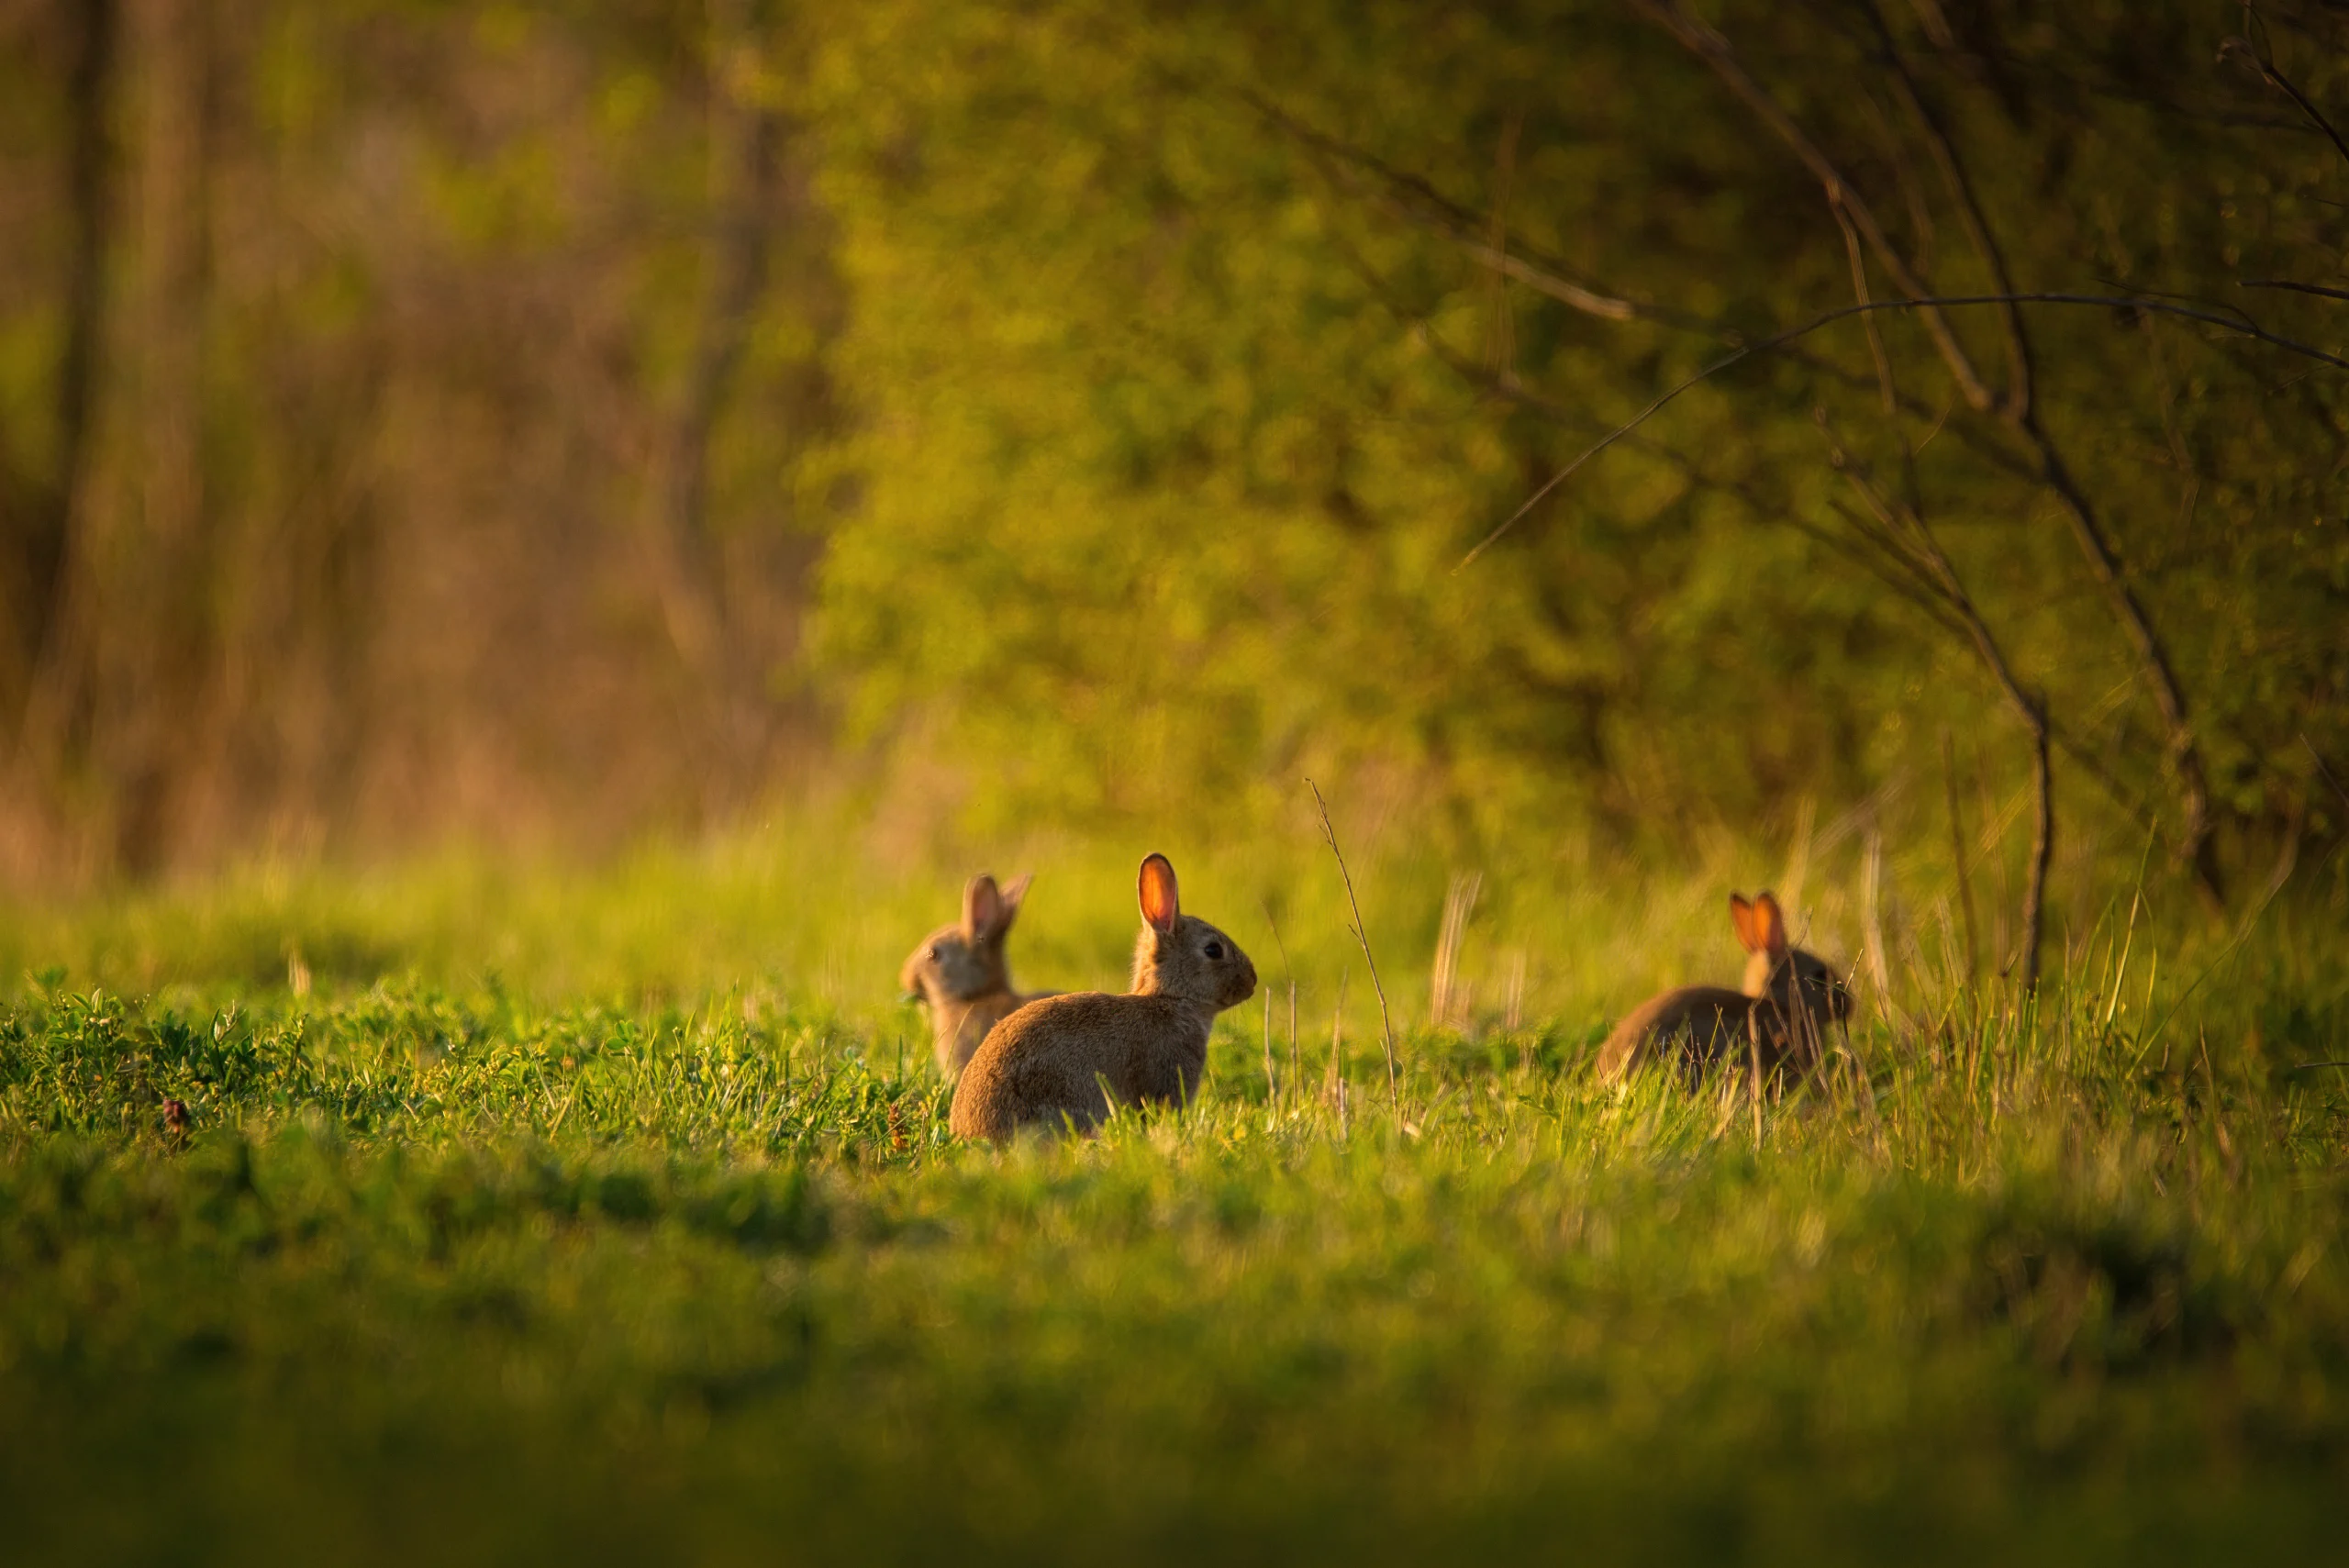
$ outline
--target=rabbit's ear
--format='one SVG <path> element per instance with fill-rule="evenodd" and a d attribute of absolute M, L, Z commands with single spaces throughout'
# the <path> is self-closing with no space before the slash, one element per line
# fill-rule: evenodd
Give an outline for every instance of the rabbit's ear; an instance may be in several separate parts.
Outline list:
<path fill-rule="evenodd" d="M 982 873 L 971 879 L 964 891 L 962 929 L 965 939 L 975 942 L 985 937 L 1002 917 L 1003 907 L 1001 896 L 991 874 Z"/>
<path fill-rule="evenodd" d="M 1163 854 L 1152 853 L 1141 863 L 1139 878 L 1139 898 L 1141 913 L 1150 926 L 1162 933 L 1172 933 L 1180 918 L 1178 889 L 1175 873 L 1170 862 Z"/>
<path fill-rule="evenodd" d="M 1008 932 L 1020 909 L 1025 892 L 1032 878 L 1031 874 L 1023 873 L 1000 889 L 1000 911 L 988 935 L 998 940 Z"/>
<path fill-rule="evenodd" d="M 1748 951 L 1761 951 L 1764 945 L 1758 927 L 1755 909 L 1742 895 L 1733 893 L 1730 897 L 1730 909 L 1734 928 L 1742 944 Z"/>
<path fill-rule="evenodd" d="M 1765 891 L 1759 895 L 1753 906 L 1754 919 L 1761 940 L 1755 951 L 1766 951 L 1774 958 L 1783 957 L 1789 949 L 1785 924 L 1780 907 L 1772 893 Z"/>

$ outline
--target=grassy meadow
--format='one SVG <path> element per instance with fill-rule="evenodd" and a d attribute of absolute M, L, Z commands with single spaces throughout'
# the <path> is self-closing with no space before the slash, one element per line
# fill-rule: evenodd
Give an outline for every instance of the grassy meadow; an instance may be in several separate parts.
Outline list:
<path fill-rule="evenodd" d="M 1185 1115 L 1122 1119 L 1097 1140 L 996 1153 L 955 1143 L 920 1019 L 891 994 L 896 960 L 953 906 L 953 874 L 812 828 L 642 852 L 599 871 L 499 873 L 473 859 L 370 876 L 276 873 L 7 915 L 0 938 L 0 1491 L 17 1561 L 936 1560 L 1458 1560 L 1506 1549 L 1609 1561 L 2243 1561 L 2331 1554 L 2349 1463 L 2349 1001 L 2337 886 L 2306 867 L 2252 918 L 2210 927 L 2154 875 L 2071 921 L 2036 1003 L 1964 975 L 1962 935 L 1898 856 L 1878 873 L 1874 937 L 1851 849 L 1740 851 L 1670 884 L 1564 859 L 1486 874 L 1456 939 L 1448 1018 L 1431 1021 L 1431 968 L 1453 870 L 1388 826 L 1341 817 L 1396 1032 L 1400 1118 L 1336 869 L 1315 837 L 1176 856 L 1187 906 L 1249 946 L 1270 995 L 1224 1016 L 1202 1098 Z M 1861 991 L 1854 1029 L 1822 1083 L 1759 1106 L 1735 1084 L 1596 1086 L 1586 1064 L 1612 1014 L 1660 982 L 1736 974 L 1720 892 L 1768 881 Z M 1131 937 L 1131 845 L 1038 842 L 994 869 L 1040 873 L 1012 949 L 1022 984 L 1115 985 Z"/>
<path fill-rule="evenodd" d="M 0 0 L 0 1564 L 1008 1562 L 2257 1562 L 2349 1554 L 2349 2 L 1206 1 Z M 1002 1151 L 963 1144 L 899 966 L 978 872 L 1036 875 L 1009 951 L 1024 988 L 1122 987 L 1147 851 L 1253 957 L 1261 993 L 1220 1019 L 1195 1104 Z M 1664 985 L 1740 978 L 1725 895 L 1769 888 L 1858 999 L 1820 1073 L 1784 1094 L 1592 1071 L 1611 1021 Z"/>

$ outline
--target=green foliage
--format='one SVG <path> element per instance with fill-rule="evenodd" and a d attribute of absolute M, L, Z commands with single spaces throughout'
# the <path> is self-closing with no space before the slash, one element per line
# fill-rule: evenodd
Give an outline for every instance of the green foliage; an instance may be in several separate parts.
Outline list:
<path fill-rule="evenodd" d="M 1845 320 L 1716 375 L 1574 473 L 1468 568 L 1461 560 L 1590 443 L 1726 352 L 1868 294 L 2076 290 L 2234 313 L 2336 355 L 2349 317 L 2335 287 L 2347 162 L 2255 61 L 2341 124 L 2341 20 L 2324 6 L 1720 5 L 1706 18 L 1875 220 L 1861 282 L 1822 183 L 1699 58 L 1635 7 L 1553 0 L 1453 13 L 1399 5 L 870 4 L 830 6 L 219 1 L 203 56 L 162 71 L 163 35 L 131 27 L 98 100 L 75 84 L 76 3 L 45 0 L 0 17 L 0 726 L 26 732 L 0 801 L 0 855 L 26 883 L 177 860 L 482 840 L 603 844 L 641 826 L 722 820 L 807 777 L 878 783 L 907 834 L 1192 820 L 1277 824 L 1300 775 L 1378 778 L 1464 855 L 1520 834 L 1671 848 L 1723 825 L 1747 836 L 1869 800 L 1904 840 L 1947 731 L 1994 811 L 2019 782 L 2020 733 L 1965 631 L 1871 528 L 1854 475 L 1916 504 L 2058 736 L 2059 843 L 2160 832 L 2180 848 L 2187 755 L 2199 759 L 2238 888 L 2286 836 L 2331 842 L 2343 818 L 2314 759 L 2349 756 L 2342 373 L 2273 344 L 2132 306 L 2025 306 L 2032 427 L 1977 406 L 1916 312 Z M 2063 455 L 2177 675 L 2188 719 L 2169 734 L 2153 679 L 2037 469 L 2034 430 Z M 168 77 L 211 105 L 200 190 L 149 189 L 148 96 Z M 150 573 L 154 455 L 199 426 L 182 571 Z M 1988 394 L 2019 384 L 2001 314 L 1961 306 L 1946 330 Z M 93 250 L 77 250 L 72 147 L 84 127 L 113 134 Z M 168 212 L 202 254 L 183 311 L 160 306 L 150 245 Z M 73 345 L 95 355 L 86 450 L 67 451 Z M 757 121 L 773 167 L 736 179 L 725 127 Z M 1627 304 L 1593 315 L 1565 284 Z"/>
<path fill-rule="evenodd" d="M 2016 666 L 2110 787 L 2067 769 L 2066 822 L 2176 811 L 2145 678 L 2013 431 L 1967 407 L 1914 314 L 1876 319 L 1903 414 L 1885 417 L 1867 329 L 1855 319 L 1707 384 L 1577 474 L 1472 568 L 1464 555 L 1589 441 L 1725 350 L 1851 302 L 1851 260 L 1815 179 L 1693 55 L 1622 8 L 1566 3 L 1436 14 L 1414 6 L 1144 7 L 1068 5 L 863 6 L 827 18 L 806 89 L 856 309 L 836 361 L 856 398 L 860 505 L 833 533 L 820 627 L 865 724 L 903 737 L 910 765 L 963 778 L 980 820 L 1264 810 L 1306 772 L 1368 759 L 1425 784 L 1487 833 L 1595 820 L 1619 835 L 1759 817 L 1939 768 L 1939 735 L 1954 728 L 2005 775 L 2011 733 L 1970 647 L 1882 584 L 1813 413 L 1880 476 L 1903 471 Z M 2340 373 L 2208 328 L 2102 308 L 2029 306 L 2038 413 L 2106 524 L 2180 672 L 2221 809 L 2254 823 L 2279 809 L 2337 817 L 2298 738 L 2335 755 L 2349 585 Z M 2339 159 L 2251 73 L 2214 65 L 2216 17 L 1968 6 L 1956 39 L 1930 37 L 1940 13 L 1884 7 L 2019 288 L 2212 299 L 2338 353 L 2348 341 L 2338 301 L 2243 286 L 2243 279 L 2327 277 L 2338 256 Z M 1885 219 L 1897 250 L 1940 293 L 1997 288 L 1860 7 L 1731 6 L 1719 27 Z M 1598 320 L 1484 267 L 1436 218 L 1442 202 L 1475 240 L 1641 304 L 1642 320 Z M 2275 42 L 2309 92 L 2329 102 L 2339 66 L 2309 17 Z M 1997 316 L 1957 310 L 1952 329 L 1987 381 L 2009 373 Z"/>

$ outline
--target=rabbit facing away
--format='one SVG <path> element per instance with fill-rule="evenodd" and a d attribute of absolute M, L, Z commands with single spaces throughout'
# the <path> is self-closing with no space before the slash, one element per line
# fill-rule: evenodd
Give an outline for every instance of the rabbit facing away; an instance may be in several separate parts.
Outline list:
<path fill-rule="evenodd" d="M 1135 950 L 1130 994 L 1078 993 L 1041 999 L 1009 1015 L 993 1029 L 960 1078 L 952 1105 L 949 1127 L 957 1136 L 1005 1142 L 1025 1128 L 1054 1129 L 1065 1120 L 1082 1131 L 1094 1128 L 1120 1105 L 1186 1104 L 1204 1072 L 1213 1018 L 1252 995 L 1258 980 L 1251 960 L 1228 935 L 1203 920 L 1181 913 L 1175 872 L 1164 855 L 1152 853 L 1141 863 L 1137 893 L 1144 922 Z"/>
<path fill-rule="evenodd" d="M 1725 1065 L 1749 1064 L 1772 1076 L 1788 1068 L 1806 1073 L 1820 1061 L 1827 1024 L 1849 1018 L 1852 996 L 1842 979 L 1817 956 L 1788 945 L 1783 913 L 1773 895 L 1765 891 L 1751 903 L 1734 893 L 1729 900 L 1733 925 L 1749 956 L 1742 991 L 1712 986 L 1680 987 L 1658 994 L 1625 1016 L 1610 1033 L 1598 1054 L 1597 1069 L 1601 1081 L 1613 1081 L 1641 1063 L 1670 1054 L 1691 1079 Z"/>
<path fill-rule="evenodd" d="M 1029 1002 L 1057 993 L 1016 991 L 1011 984 L 1004 946 L 1031 878 L 1023 874 L 1000 889 L 991 875 L 984 873 L 972 877 L 964 889 L 961 923 L 934 930 L 905 961 L 900 978 L 902 992 L 925 1003 L 931 1022 L 935 1057 L 941 1072 L 951 1078 L 961 1072 L 996 1023 Z"/>

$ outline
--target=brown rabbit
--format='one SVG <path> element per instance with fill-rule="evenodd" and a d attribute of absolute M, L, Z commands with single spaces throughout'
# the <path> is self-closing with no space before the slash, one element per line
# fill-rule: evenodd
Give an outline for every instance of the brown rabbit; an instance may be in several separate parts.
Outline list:
<path fill-rule="evenodd" d="M 1669 1046 L 1674 1049 L 1684 1072 L 1692 1078 L 1722 1065 L 1753 1064 L 1770 1074 L 1790 1066 L 1805 1072 L 1819 1062 L 1826 1024 L 1849 1017 L 1851 998 L 1843 981 L 1816 955 L 1788 946 L 1782 911 L 1773 895 L 1765 890 L 1750 905 L 1741 895 L 1731 895 L 1731 914 L 1741 940 L 1750 954 L 1742 992 L 1698 985 L 1665 991 L 1638 1006 L 1619 1022 L 1600 1050 L 1597 1069 L 1602 1081 L 1612 1081 L 1640 1062 L 1654 1059 Z"/>
<path fill-rule="evenodd" d="M 901 986 L 908 997 L 918 996 L 927 1006 L 932 1025 L 935 1057 L 941 1073 L 951 1077 L 961 1072 L 996 1021 L 1030 1001 L 1057 993 L 1014 991 L 1008 973 L 1004 946 L 1031 878 L 1023 874 L 1000 890 L 991 875 L 981 873 L 965 884 L 962 923 L 940 928 L 909 955 L 901 970 Z"/>
<path fill-rule="evenodd" d="M 1186 1104 L 1204 1070 L 1213 1017 L 1250 998 L 1257 983 L 1252 962 L 1223 931 L 1180 911 L 1175 873 L 1164 856 L 1153 853 L 1142 861 L 1138 898 L 1145 923 L 1136 944 L 1131 994 L 1081 993 L 1052 997 L 1021 1007 L 993 1029 L 962 1076 L 952 1102 L 949 1125 L 955 1135 L 1006 1142 L 1025 1126 L 1057 1127 L 1064 1118 L 1081 1130 L 1092 1129 L 1119 1105 Z"/>

